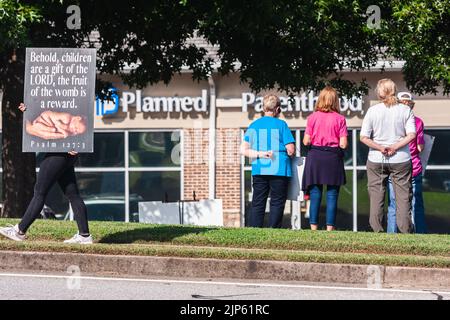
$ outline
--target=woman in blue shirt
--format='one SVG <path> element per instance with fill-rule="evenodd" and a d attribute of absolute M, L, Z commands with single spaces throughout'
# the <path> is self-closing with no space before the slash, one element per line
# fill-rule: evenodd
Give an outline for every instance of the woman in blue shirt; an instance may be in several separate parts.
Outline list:
<path fill-rule="evenodd" d="M 281 111 L 281 106 L 280 99 L 274 95 L 266 95 L 263 100 L 264 117 L 252 122 L 245 134 L 243 142 L 241 146 L 241 153 L 245 156 L 253 159 L 252 164 L 253 188 L 253 195 L 250 222 L 250 227 L 263 227 L 265 211 L 267 200 L 270 192 L 270 207 L 269 226 L 272 228 L 280 228 L 283 216 L 287 195 L 289 179 L 292 175 L 290 159 L 295 153 L 294 138 L 286 122 L 277 118 Z"/>

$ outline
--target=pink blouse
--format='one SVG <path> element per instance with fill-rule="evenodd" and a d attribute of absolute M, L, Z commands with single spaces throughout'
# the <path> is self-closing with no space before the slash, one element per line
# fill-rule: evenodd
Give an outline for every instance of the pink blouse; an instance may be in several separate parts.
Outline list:
<path fill-rule="evenodd" d="M 326 112 L 316 111 L 307 118 L 307 125 L 305 133 L 311 136 L 311 144 L 316 146 L 320 146 L 339 147 L 339 141 L 341 137 L 347 137 L 348 135 L 345 117 L 335 112 Z"/>

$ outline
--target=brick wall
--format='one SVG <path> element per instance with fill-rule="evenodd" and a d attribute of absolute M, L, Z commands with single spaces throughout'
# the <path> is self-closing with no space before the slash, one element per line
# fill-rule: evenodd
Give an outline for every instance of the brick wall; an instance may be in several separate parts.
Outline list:
<path fill-rule="evenodd" d="M 241 140 L 239 129 L 218 129 L 216 133 L 216 199 L 223 199 L 224 221 L 224 226 L 236 227 L 240 227 L 241 195 L 241 173 L 239 148 Z M 199 128 L 195 129 L 184 129 L 184 199 L 189 200 L 193 199 L 193 193 L 195 190 L 197 200 L 204 199 L 208 199 L 209 193 L 209 136 L 208 129 Z"/>
<path fill-rule="evenodd" d="M 240 165 L 241 157 L 239 153 L 239 149 L 241 140 L 239 129 L 217 129 L 216 146 L 216 197 L 222 199 L 223 199 L 224 219 L 225 226 L 240 227 L 241 197 L 241 169 Z"/>
<path fill-rule="evenodd" d="M 184 129 L 184 152 L 183 156 L 184 176 L 183 174 L 184 182 L 184 200 L 193 200 L 193 192 L 195 192 L 196 198 L 197 200 L 208 199 L 209 193 L 209 183 L 208 150 L 209 146 L 208 129 L 197 128 L 195 129 Z"/>

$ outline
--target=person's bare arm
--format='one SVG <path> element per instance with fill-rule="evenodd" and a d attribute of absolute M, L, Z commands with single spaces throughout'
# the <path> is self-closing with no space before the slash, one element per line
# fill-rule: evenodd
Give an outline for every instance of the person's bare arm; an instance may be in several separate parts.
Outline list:
<path fill-rule="evenodd" d="M 267 159 L 272 158 L 272 154 L 273 155 L 272 151 L 261 151 L 253 150 L 250 148 L 250 144 L 248 142 L 244 141 L 241 145 L 240 147 L 240 151 L 243 156 L 250 158 L 258 158 L 258 157 Z"/>
<path fill-rule="evenodd" d="M 419 153 L 423 152 L 424 148 L 424 144 L 420 144 L 417 146 L 418 148 Z"/>
<path fill-rule="evenodd" d="M 289 157 L 291 157 L 295 155 L 295 145 L 294 143 L 290 143 L 290 144 L 285 145 L 287 153 Z"/>
<path fill-rule="evenodd" d="M 348 139 L 345 135 L 345 137 L 340 137 L 339 143 L 339 147 L 342 149 L 346 149 L 348 146 Z"/>
<path fill-rule="evenodd" d="M 303 143 L 305 146 L 309 146 L 311 143 L 311 136 L 307 134 L 305 134 L 303 139 Z"/>
<path fill-rule="evenodd" d="M 381 152 L 384 154 L 387 154 L 387 148 L 373 141 L 373 140 L 366 136 L 361 136 L 360 139 L 361 142 L 368 146 L 368 147 Z"/>
<path fill-rule="evenodd" d="M 416 138 L 416 133 L 408 133 L 405 137 L 395 144 L 388 147 L 389 148 L 389 152 L 388 155 L 390 156 L 394 155 L 397 151 L 407 145 L 413 140 Z"/>

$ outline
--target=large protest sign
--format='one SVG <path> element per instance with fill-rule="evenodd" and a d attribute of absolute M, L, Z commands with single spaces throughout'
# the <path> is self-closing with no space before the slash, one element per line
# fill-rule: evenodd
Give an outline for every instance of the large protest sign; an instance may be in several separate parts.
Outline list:
<path fill-rule="evenodd" d="M 305 161 L 305 157 L 296 157 L 292 158 L 291 157 L 292 176 L 289 183 L 288 190 L 288 195 L 287 199 L 294 201 L 303 201 L 304 195 L 303 191 L 301 190 L 303 174 Z"/>
<path fill-rule="evenodd" d="M 424 149 L 420 155 L 422 165 L 423 169 L 422 174 L 425 175 L 425 172 L 428 165 L 429 160 L 433 146 L 435 138 L 436 137 L 426 134 L 424 134 L 424 139 L 425 143 L 424 145 Z"/>
<path fill-rule="evenodd" d="M 27 48 L 26 55 L 24 94 L 24 102 L 27 108 L 24 114 L 23 135 L 23 152 L 93 152 L 93 119 L 95 102 L 96 53 L 96 49 L 48 48 Z"/>

